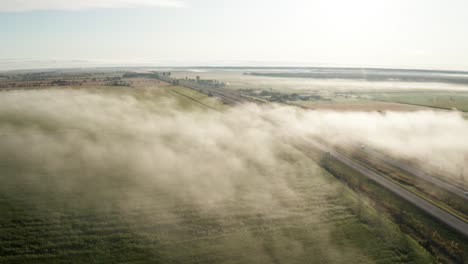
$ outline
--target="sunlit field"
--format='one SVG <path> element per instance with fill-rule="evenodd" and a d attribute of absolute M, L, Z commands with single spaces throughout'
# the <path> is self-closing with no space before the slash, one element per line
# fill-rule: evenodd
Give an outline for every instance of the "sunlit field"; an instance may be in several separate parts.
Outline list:
<path fill-rule="evenodd" d="M 253 117 L 258 109 L 227 109 L 214 99 L 181 87 L 155 86 L 144 88 L 113 88 L 109 87 L 49 89 L 3 92 L 1 96 L 0 119 L 1 194 L 0 199 L 0 263 L 17 263 L 121 262 L 130 263 L 345 263 L 430 263 L 435 260 L 414 240 L 400 231 L 396 224 L 387 219 L 308 157 L 290 145 L 279 142 L 275 134 L 264 133 L 274 128 L 267 121 Z"/>

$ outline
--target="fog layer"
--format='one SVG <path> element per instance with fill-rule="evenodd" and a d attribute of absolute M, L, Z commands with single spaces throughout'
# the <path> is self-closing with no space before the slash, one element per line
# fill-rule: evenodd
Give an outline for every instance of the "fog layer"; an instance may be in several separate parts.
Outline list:
<path fill-rule="evenodd" d="M 229 201 L 243 199 L 254 211 L 281 206 L 281 201 L 286 197 L 295 195 L 288 184 L 299 172 L 294 160 L 290 154 L 293 148 L 288 144 L 288 139 L 317 138 L 342 146 L 365 145 L 394 155 L 420 161 L 426 169 L 441 168 L 451 177 L 460 177 L 467 162 L 468 150 L 468 123 L 459 113 L 426 111 L 406 113 L 375 113 L 353 112 L 349 113 L 310 111 L 290 107 L 276 106 L 241 105 L 224 112 L 205 110 L 186 110 L 170 98 L 142 95 L 64 90 L 16 91 L 4 93 L 0 97 L 0 158 L 6 167 L 16 166 L 23 177 L 53 176 L 53 182 L 66 189 L 85 183 L 91 188 L 111 179 L 131 178 L 136 190 L 165 191 L 176 199 L 187 199 L 207 209 Z"/>

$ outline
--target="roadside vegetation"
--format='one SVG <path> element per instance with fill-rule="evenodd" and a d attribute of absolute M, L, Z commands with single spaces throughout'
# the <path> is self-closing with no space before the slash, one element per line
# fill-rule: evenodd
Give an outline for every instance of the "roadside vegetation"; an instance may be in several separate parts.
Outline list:
<path fill-rule="evenodd" d="M 466 238 L 456 232 L 446 228 L 441 223 L 436 220 L 431 218 L 415 207 L 392 193 L 386 189 L 335 159 L 329 156 L 324 156 L 321 161 L 321 165 L 328 171 L 338 179 L 346 184 L 347 186 L 368 199 L 374 207 L 386 217 L 390 219 L 399 226 L 400 230 L 414 238 L 421 245 L 435 256 L 438 262 L 447 263 L 464 263 L 468 257 L 468 244 Z"/>

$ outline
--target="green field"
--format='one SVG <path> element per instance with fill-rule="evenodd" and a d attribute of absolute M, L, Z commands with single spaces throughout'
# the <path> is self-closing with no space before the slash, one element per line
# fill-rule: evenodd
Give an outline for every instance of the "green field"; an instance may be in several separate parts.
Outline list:
<path fill-rule="evenodd" d="M 289 206 L 284 210 L 265 213 L 253 213 L 242 200 L 234 201 L 224 206 L 222 214 L 204 212 L 188 201 L 171 199 L 170 195 L 156 192 L 131 198 L 135 207 L 129 208 L 123 207 L 131 194 L 128 186 L 132 186 L 131 179 L 111 184 L 104 182 L 99 187 L 92 182 L 86 182 L 87 189 L 73 192 L 55 188 L 57 182 L 44 184 L 45 175 L 35 175 L 36 179 L 16 179 L 14 183 L 2 185 L 0 232 L 2 238 L 0 250 L 0 263 L 48 263 L 89 262 L 94 263 L 111 262 L 146 263 L 286 263 L 431 263 L 431 257 L 411 239 L 401 233 L 395 225 L 364 205 L 358 203 L 356 195 L 348 191 L 314 164 L 303 159 L 304 173 L 294 180 L 295 189 L 299 197 L 282 201 Z M 13 177 L 18 169 L 10 164 L 3 164 L 2 182 L 8 182 L 8 177 Z M 378 226 L 361 221 L 362 214 L 369 214 L 369 218 L 380 222 Z"/>
<path fill-rule="evenodd" d="M 0 112 L 0 127 L 2 131 L 0 154 L 0 212 L 0 263 L 294 263 L 433 263 L 434 259 L 412 239 L 401 232 L 396 225 L 380 215 L 365 202 L 311 160 L 290 146 L 279 145 L 275 166 L 271 168 L 256 162 L 255 155 L 245 161 L 249 169 L 246 175 L 237 174 L 225 169 L 222 174 L 204 176 L 203 171 L 210 173 L 215 157 L 204 153 L 208 150 L 191 146 L 187 139 L 204 144 L 206 139 L 184 132 L 184 127 L 170 134 L 160 130 L 158 124 L 163 123 L 166 127 L 182 118 L 182 124 L 189 125 L 184 116 L 198 116 L 201 121 L 217 118 L 224 105 L 213 99 L 182 87 L 112 88 L 103 87 L 70 93 L 56 88 L 43 92 L 23 91 L 3 103 L 11 105 Z M 180 149 L 180 166 L 170 165 L 172 161 L 158 161 L 165 158 L 145 154 L 152 149 L 164 147 L 152 144 L 152 138 L 162 137 L 164 145 Z M 204 163 L 184 163 L 186 153 L 197 154 Z M 13 100 L 20 100 L 29 110 L 17 109 Z M 228 177 L 234 186 L 226 189 L 223 177 Z M 161 170 L 144 171 L 140 168 L 152 168 L 156 162 Z M 167 174 L 167 170 L 183 171 L 182 176 Z M 239 143 L 234 145 L 234 151 L 241 151 Z M 241 161 L 227 160 L 227 164 L 236 164 Z M 55 95 L 67 99 L 54 101 Z M 96 112 L 93 107 L 99 107 L 103 113 Z M 45 142 L 48 150 L 39 146 Z M 190 179 L 196 174 L 200 179 Z M 73 132 L 67 132 L 73 124 Z M 220 149 L 232 147 L 220 145 Z M 100 119 L 100 123 L 89 123 Z M 219 185 L 211 186 L 213 181 Z"/>
<path fill-rule="evenodd" d="M 391 219 L 399 225 L 400 229 L 411 236 L 415 239 L 436 257 L 438 262 L 445 263 L 464 263 L 467 257 L 467 247 L 466 238 L 459 234 L 447 228 L 435 219 L 429 217 L 425 213 L 378 184 L 350 168 L 346 165 L 334 159 L 331 158 L 322 160 L 322 166 L 352 189 L 371 199 L 372 203 L 378 210 L 381 214 Z"/>

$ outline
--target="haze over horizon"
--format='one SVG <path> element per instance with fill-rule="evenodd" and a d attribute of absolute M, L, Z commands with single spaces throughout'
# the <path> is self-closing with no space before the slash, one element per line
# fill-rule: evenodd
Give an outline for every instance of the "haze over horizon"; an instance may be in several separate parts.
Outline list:
<path fill-rule="evenodd" d="M 0 70 L 41 68 L 112 66 L 272 66 L 319 66 L 409 68 L 455 70 L 468 70 L 468 30 L 465 26 L 468 22 L 464 10 L 468 10 L 468 2 L 459 0 L 447 1 L 436 0 L 424 1 L 381 1 L 361 0 L 352 2 L 339 0 L 326 1 L 316 0 L 271 1 L 157 0 L 137 0 L 59 1 L 5 0 L 0 6 Z"/>

